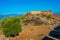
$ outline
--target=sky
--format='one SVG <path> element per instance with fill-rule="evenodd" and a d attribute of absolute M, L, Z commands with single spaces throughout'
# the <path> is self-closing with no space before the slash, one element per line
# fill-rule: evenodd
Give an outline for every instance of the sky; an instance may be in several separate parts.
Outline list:
<path fill-rule="evenodd" d="M 0 0 L 0 14 L 22 14 L 26 12 L 34 11 L 47 10 L 52 10 L 54 12 L 60 12 L 60 0 Z"/>

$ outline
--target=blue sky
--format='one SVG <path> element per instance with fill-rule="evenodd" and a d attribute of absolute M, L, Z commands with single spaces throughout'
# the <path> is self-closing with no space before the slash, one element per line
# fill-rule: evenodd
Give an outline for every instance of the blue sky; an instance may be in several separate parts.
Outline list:
<path fill-rule="evenodd" d="M 55 12 L 60 12 L 60 0 L 0 0 L 0 14 L 10 14 L 15 13 L 15 14 L 19 13 L 30 12 L 28 11 L 33 11 L 36 10 L 34 11 L 38 10 L 36 11 L 43 10 L 53 10 Z"/>

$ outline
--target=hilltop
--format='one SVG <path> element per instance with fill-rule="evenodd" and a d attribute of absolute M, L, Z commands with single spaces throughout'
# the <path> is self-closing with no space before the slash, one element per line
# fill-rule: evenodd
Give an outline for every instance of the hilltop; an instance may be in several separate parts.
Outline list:
<path fill-rule="evenodd" d="M 56 14 L 55 16 L 60 18 L 60 14 Z"/>
<path fill-rule="evenodd" d="M 13 40 L 17 40 L 15 39 L 20 40 L 44 40 L 45 36 L 46 37 L 50 38 L 47 40 L 56 40 L 58 39 L 50 36 L 49 37 L 49 33 L 53 30 L 55 30 L 53 29 L 57 27 L 56 26 L 60 25 L 60 15 L 54 15 L 54 12 L 50 11 L 34 11 L 26 13 L 24 15 L 20 17 L 21 25 L 22 25 L 22 29 L 23 31 L 19 33 L 19 35 L 13 38 L 10 39 Z M 10 40 L 7 38 L 6 38 L 6 39 Z"/>
<path fill-rule="evenodd" d="M 22 34 L 22 35 L 25 35 L 24 37 L 27 37 L 27 39 L 31 39 L 32 38 L 33 40 L 42 40 L 46 36 L 53 39 L 56 40 L 56 38 L 53 38 L 53 37 L 49 36 L 50 31 L 53 30 L 57 26 L 60 25 L 60 18 L 56 15 L 54 15 L 52 11 L 33 11 L 25 14 L 24 16 L 26 17 L 22 20 L 22 27 L 23 27 L 23 31 L 25 33 L 26 32 L 27 34 Z M 43 36 L 37 36 L 42 34 Z M 57 16 L 57 17 L 56 16 Z M 28 35 L 27 34 L 28 34 Z M 28 36 L 28 37 L 27 36 Z M 21 39 L 22 39 L 22 38 Z"/>
<path fill-rule="evenodd" d="M 23 16 L 25 16 L 25 19 L 24 19 L 26 22 L 27 24 L 27 21 L 32 22 L 30 21 L 40 22 L 41 24 L 41 22 L 45 24 L 45 23 L 48 24 L 60 24 L 56 21 L 60 21 L 59 17 L 60 17 L 58 13 L 58 15 L 54 15 L 52 11 L 34 11 L 27 13 Z"/>

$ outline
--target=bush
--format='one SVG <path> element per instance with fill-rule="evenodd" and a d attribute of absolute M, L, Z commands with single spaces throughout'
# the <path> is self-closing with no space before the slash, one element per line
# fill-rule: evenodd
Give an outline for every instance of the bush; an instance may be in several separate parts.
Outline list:
<path fill-rule="evenodd" d="M 50 19 L 51 18 L 50 14 L 48 17 L 47 15 L 47 19 Z"/>
<path fill-rule="evenodd" d="M 45 36 L 45 34 L 39 34 L 39 36 Z"/>
<path fill-rule="evenodd" d="M 10 37 L 8 36 L 12 37 L 17 36 L 15 35 L 20 34 L 18 33 L 22 31 L 22 30 L 21 26 L 20 21 L 18 18 L 14 17 L 9 17 L 11 18 L 6 19 L 8 18 L 4 18 L 1 23 L 2 30 L 6 37 Z"/>

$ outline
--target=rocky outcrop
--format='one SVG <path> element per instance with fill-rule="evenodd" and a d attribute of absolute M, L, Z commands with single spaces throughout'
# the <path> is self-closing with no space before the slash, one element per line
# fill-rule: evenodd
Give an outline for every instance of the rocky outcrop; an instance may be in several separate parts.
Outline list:
<path fill-rule="evenodd" d="M 40 12 L 40 11 L 29 12 L 27 15 L 25 15 L 25 19 L 22 20 L 22 24 L 23 24 L 23 31 L 26 31 L 29 32 L 30 34 L 29 34 L 30 35 L 29 38 L 32 38 L 30 37 L 31 36 L 30 34 L 34 34 L 32 35 L 33 38 L 33 35 L 36 35 L 33 39 L 35 39 L 35 40 L 42 40 L 42 39 L 45 39 L 46 37 L 43 37 L 41 36 L 37 38 L 37 35 L 39 35 L 41 33 L 43 34 L 44 32 L 45 36 L 47 36 L 49 38 L 49 40 L 58 40 L 55 38 L 49 36 L 49 34 L 51 30 L 55 30 L 53 28 L 56 27 L 58 25 L 58 23 L 60 23 L 60 21 L 58 21 L 59 20 L 59 18 L 57 18 L 56 16 L 54 16 L 53 12 L 50 11 L 47 11 L 45 12 L 45 11 L 42 11 Z M 34 38 L 36 37 L 37 39 Z M 52 38 L 52 39 L 50 39 L 50 38 Z M 31 33 L 30 32 L 31 32 Z M 47 35 L 48 35 L 48 36 Z M 47 40 L 47 39 L 46 40 Z"/>
<path fill-rule="evenodd" d="M 52 25 L 56 25 L 56 23 L 57 25 L 56 20 L 53 15 L 53 12 L 49 11 L 31 11 L 33 12 L 29 12 L 28 16 L 27 14 L 26 17 L 23 21 L 23 23 L 27 25 L 28 24 L 41 25 L 41 24 Z M 53 18 L 52 19 L 52 17 L 53 17 Z"/>

